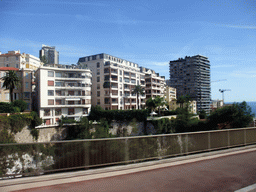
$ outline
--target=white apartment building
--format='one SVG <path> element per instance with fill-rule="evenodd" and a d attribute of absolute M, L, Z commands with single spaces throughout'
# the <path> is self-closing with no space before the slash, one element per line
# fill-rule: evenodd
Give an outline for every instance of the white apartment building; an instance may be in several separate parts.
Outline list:
<path fill-rule="evenodd" d="M 166 87 L 165 77 L 163 76 L 158 76 L 160 75 L 153 70 L 142 67 L 140 67 L 140 71 L 144 74 L 145 74 L 145 79 L 146 85 L 145 90 L 146 96 L 146 100 L 150 98 L 150 97 L 155 98 L 156 96 L 165 97 Z"/>
<path fill-rule="evenodd" d="M 145 107 L 145 102 L 146 96 L 140 94 L 137 102 L 137 95 L 132 93 L 136 85 L 140 85 L 145 89 L 145 74 L 141 72 L 138 64 L 116 57 L 103 53 L 101 54 L 93 55 L 79 58 L 78 64 L 82 66 L 89 68 L 92 72 L 92 106 L 100 105 L 103 109 L 112 110 L 112 109 L 125 110 L 136 109 Z"/>
<path fill-rule="evenodd" d="M 42 118 L 45 126 L 49 126 L 58 125 L 58 122 L 61 116 L 67 117 L 71 119 L 78 120 L 83 116 L 87 116 L 90 111 L 91 107 L 91 71 L 77 66 L 69 65 L 52 64 L 48 64 L 41 67 L 36 71 L 36 82 L 37 104 L 37 108 L 40 118 Z"/>

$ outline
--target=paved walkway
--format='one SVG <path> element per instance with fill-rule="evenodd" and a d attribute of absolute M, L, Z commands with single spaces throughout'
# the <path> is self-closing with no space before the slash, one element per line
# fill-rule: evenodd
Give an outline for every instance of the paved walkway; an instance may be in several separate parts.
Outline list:
<path fill-rule="evenodd" d="M 252 185 L 256 182 L 256 146 L 245 147 L 214 152 L 192 155 L 164 160 L 123 166 L 118 166 L 107 168 L 68 173 L 48 175 L 37 177 L 8 180 L 0 182 L 0 191 L 13 191 L 17 190 L 30 191 L 98 191 L 171 191 L 234 191 Z M 254 190 L 252 187 L 250 190 Z"/>

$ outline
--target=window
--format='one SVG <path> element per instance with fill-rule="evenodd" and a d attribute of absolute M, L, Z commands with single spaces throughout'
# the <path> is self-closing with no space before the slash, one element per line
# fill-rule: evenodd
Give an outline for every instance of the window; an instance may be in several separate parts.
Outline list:
<path fill-rule="evenodd" d="M 97 77 L 97 82 L 100 82 L 100 77 Z"/>
<path fill-rule="evenodd" d="M 118 78 L 120 79 L 120 82 L 122 82 L 122 77 Z"/>
<path fill-rule="evenodd" d="M 8 59 L 10 58 L 6 57 L 6 61 L 10 60 Z"/>
<path fill-rule="evenodd" d="M 51 120 L 49 119 L 45 119 L 45 123 L 46 125 L 50 125 L 51 124 Z"/>
<path fill-rule="evenodd" d="M 16 60 L 18 60 L 18 56 L 16 56 Z"/>
<path fill-rule="evenodd" d="M 100 99 L 97 99 L 97 105 L 100 105 Z"/>
<path fill-rule="evenodd" d="M 48 80 L 48 86 L 54 86 L 54 81 Z"/>
<path fill-rule="evenodd" d="M 54 105 L 54 100 L 52 99 L 48 99 L 48 105 Z"/>
<path fill-rule="evenodd" d="M 100 67 L 100 63 L 98 61 L 97 66 L 98 69 Z"/>
<path fill-rule="evenodd" d="M 122 71 L 120 69 L 120 75 L 122 75 Z"/>
<path fill-rule="evenodd" d="M 54 77 L 54 72 L 52 71 L 48 71 L 48 77 Z"/>
<path fill-rule="evenodd" d="M 24 92 L 24 99 L 30 99 L 30 92 Z"/>
<path fill-rule="evenodd" d="M 74 115 L 74 110 L 75 112 L 74 108 L 68 108 L 68 115 Z"/>
<path fill-rule="evenodd" d="M 50 116 L 50 109 L 44 109 L 44 116 Z"/>
<path fill-rule="evenodd" d="M 25 82 L 25 88 L 28 89 L 29 87 L 29 83 L 27 82 Z"/>
<path fill-rule="evenodd" d="M 48 96 L 54 96 L 54 90 L 48 90 Z"/>
<path fill-rule="evenodd" d="M 19 64 L 16 64 L 15 67 L 18 68 L 19 68 Z"/>
<path fill-rule="evenodd" d="M 62 105 L 62 100 L 56 100 L 56 103 L 54 104 L 58 105 Z"/>
<path fill-rule="evenodd" d="M 97 75 L 100 75 L 100 69 L 97 69 Z"/>
<path fill-rule="evenodd" d="M 57 87 L 61 87 L 64 86 L 63 82 L 55 82 L 55 86 Z M 49 83 L 48 84 L 49 86 Z"/>
<path fill-rule="evenodd" d="M 28 79 L 29 79 L 29 75 L 27 71 L 25 74 L 25 78 Z"/>
<path fill-rule="evenodd" d="M 62 77 L 62 74 L 60 72 L 56 72 L 55 75 L 57 77 Z"/>
<path fill-rule="evenodd" d="M 88 114 L 88 108 L 83 108 L 83 114 Z"/>
<path fill-rule="evenodd" d="M 97 89 L 100 89 L 100 84 L 97 84 Z"/>
<path fill-rule="evenodd" d="M 100 97 L 100 91 L 97 91 L 97 97 Z"/>
<path fill-rule="evenodd" d="M 120 91 L 120 96 L 122 96 L 122 91 Z"/>
<path fill-rule="evenodd" d="M 60 116 L 62 113 L 60 108 L 56 108 L 55 111 L 55 116 Z"/>
<path fill-rule="evenodd" d="M 26 64 L 26 68 L 29 68 L 29 64 Z"/>
<path fill-rule="evenodd" d="M 93 57 L 92 55 L 92 60 L 96 60 L 96 55 L 94 55 Z"/>

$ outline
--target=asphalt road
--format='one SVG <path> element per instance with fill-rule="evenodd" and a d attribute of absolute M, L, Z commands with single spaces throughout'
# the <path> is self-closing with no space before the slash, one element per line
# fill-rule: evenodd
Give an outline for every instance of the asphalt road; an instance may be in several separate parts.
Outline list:
<path fill-rule="evenodd" d="M 171 191 L 171 192 L 180 191 L 184 192 L 187 191 L 191 192 L 211 191 L 217 192 L 218 191 L 234 191 L 239 189 L 256 183 L 256 151 L 249 152 L 206 160 L 180 165 L 168 167 L 146 171 L 130 174 L 99 179 L 63 184 L 37 188 L 24 190 L 20 191 L 55 191 L 59 192 L 74 191 L 101 192 L 115 192 L 119 191 L 136 192 L 136 191 L 143 192 L 150 191 L 148 192 Z"/>

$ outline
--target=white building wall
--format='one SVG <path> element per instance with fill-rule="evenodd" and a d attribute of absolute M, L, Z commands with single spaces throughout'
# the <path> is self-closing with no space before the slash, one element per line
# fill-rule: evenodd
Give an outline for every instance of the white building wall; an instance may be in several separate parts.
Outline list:
<path fill-rule="evenodd" d="M 38 107 L 39 115 L 44 121 L 44 126 L 51 125 L 57 125 L 59 120 L 62 116 L 70 118 L 75 120 L 79 120 L 81 116 L 88 116 L 91 108 L 91 71 L 87 69 L 80 69 L 76 67 L 72 68 L 67 68 L 63 65 L 56 65 L 52 64 L 39 68 L 36 73 L 37 77 L 37 83 Z"/>

